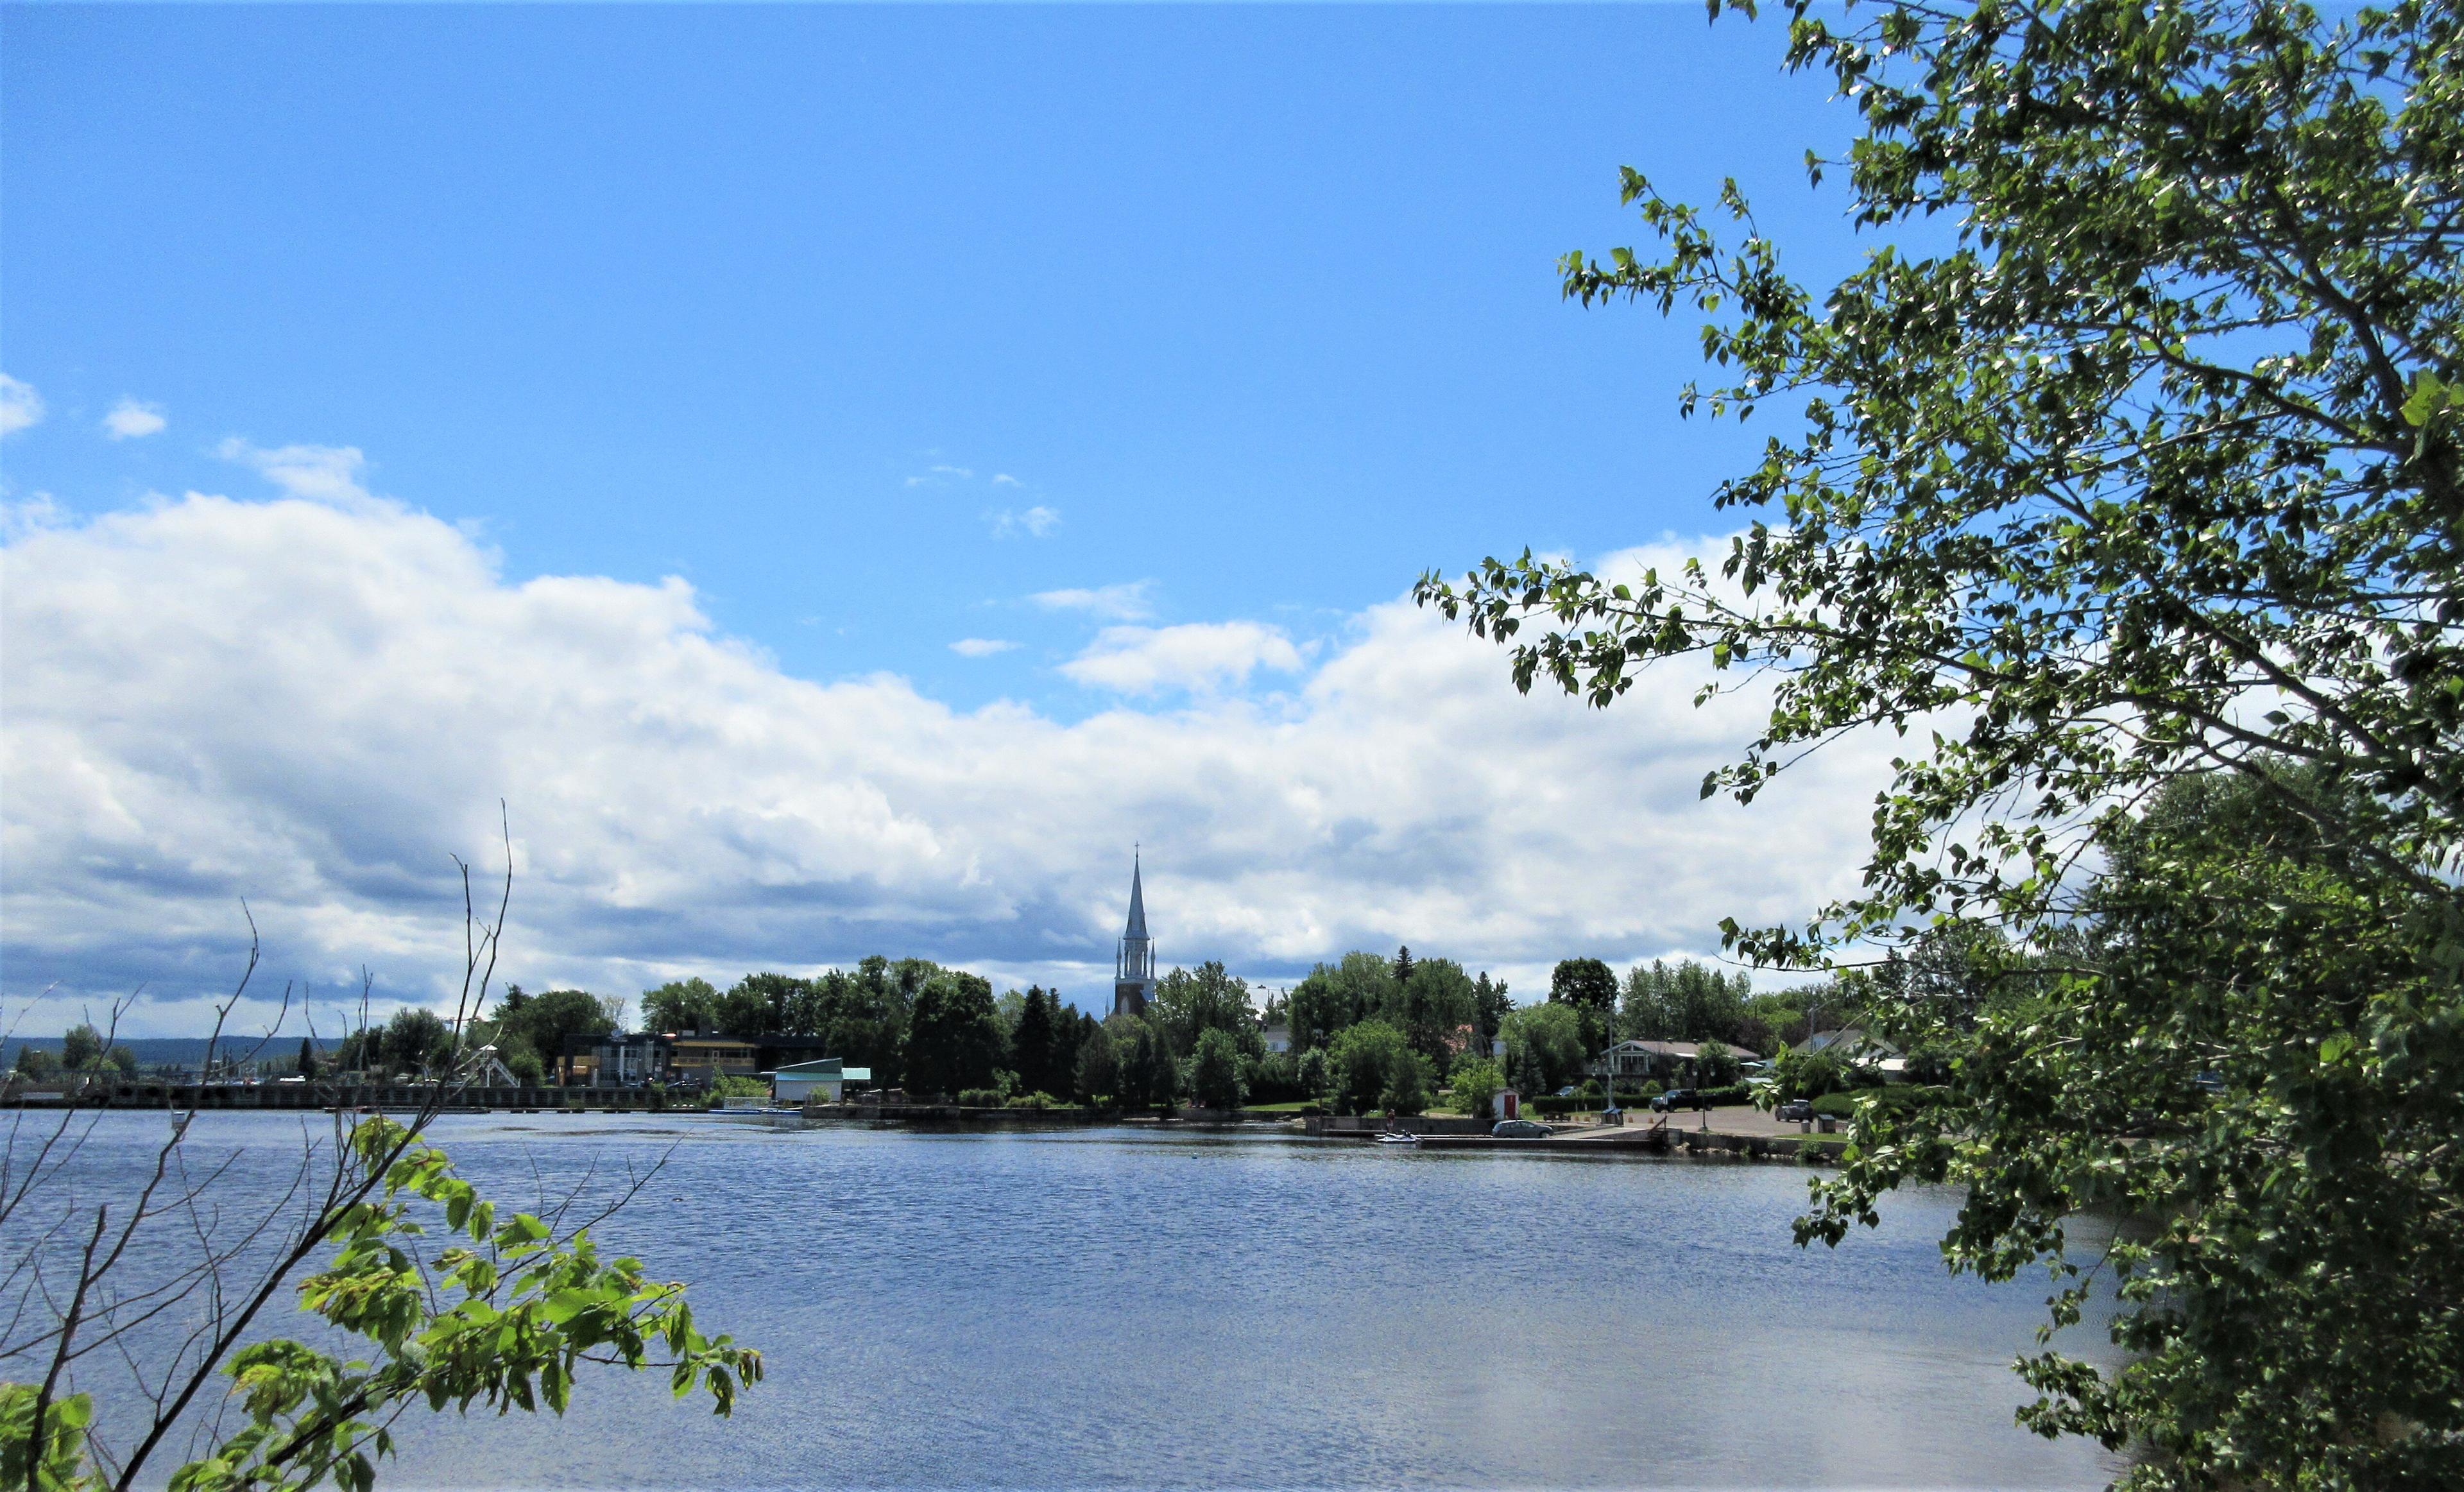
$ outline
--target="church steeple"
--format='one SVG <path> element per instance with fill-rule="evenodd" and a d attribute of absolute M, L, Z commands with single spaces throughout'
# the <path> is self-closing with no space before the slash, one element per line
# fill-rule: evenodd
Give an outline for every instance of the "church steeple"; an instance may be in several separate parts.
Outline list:
<path fill-rule="evenodd" d="M 1143 942 L 1148 938 L 1143 903 L 1141 856 L 1133 855 L 1133 876 L 1125 938 Z"/>
<path fill-rule="evenodd" d="M 1133 875 L 1127 924 L 1116 952 L 1116 966 L 1114 1014 L 1142 1015 L 1155 987 L 1155 956 L 1146 922 L 1142 885 L 1142 857 L 1133 852 Z"/>

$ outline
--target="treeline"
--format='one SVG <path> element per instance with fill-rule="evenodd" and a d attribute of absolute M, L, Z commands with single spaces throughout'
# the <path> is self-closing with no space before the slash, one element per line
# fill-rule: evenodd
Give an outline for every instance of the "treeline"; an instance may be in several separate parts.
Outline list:
<path fill-rule="evenodd" d="M 15 1056 L 14 1069 L 29 1081 L 43 1082 L 67 1074 L 135 1076 L 139 1062 L 132 1048 L 122 1044 L 106 1046 L 105 1037 L 92 1025 L 83 1023 L 68 1029 L 58 1053 L 28 1043 L 20 1043 Z"/>

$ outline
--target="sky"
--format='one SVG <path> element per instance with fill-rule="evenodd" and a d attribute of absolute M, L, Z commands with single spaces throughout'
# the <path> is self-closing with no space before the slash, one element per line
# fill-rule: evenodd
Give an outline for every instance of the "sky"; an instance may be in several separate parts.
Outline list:
<path fill-rule="evenodd" d="M 1537 996 L 1557 957 L 1712 954 L 1723 915 L 1796 920 L 1853 884 L 1889 742 L 1850 743 L 1749 808 L 1698 799 L 1699 780 L 1752 734 L 1752 693 L 1694 709 L 1695 676 L 1670 671 L 1605 713 L 1512 691 L 1504 654 L 1410 605 L 1413 579 L 1530 548 L 1613 568 L 1712 551 L 1740 520 L 1708 500 L 1768 432 L 1678 418 L 1678 389 L 1702 375 L 1695 318 L 1564 300 L 1556 257 L 1648 241 L 1617 192 L 1621 165 L 1697 203 L 1734 176 L 1799 274 L 1836 277 L 1861 254 L 1838 186 L 1809 187 L 1805 151 L 1839 152 L 1853 122 L 1823 78 L 1782 73 L 1784 32 L 1684 4 L 1581 7 L 5 8 L 0 19 L 0 996 L 24 1032 L 49 1031 L 134 990 L 123 1031 L 188 1035 L 245 960 L 248 906 L 266 950 L 256 994 L 293 984 L 324 1009 L 369 973 L 380 1003 L 440 999 L 459 968 L 458 855 L 484 877 L 516 871 L 501 977 L 627 996 L 658 981 L 918 954 L 1104 1005 L 1134 844 L 1164 963 L 1212 958 L 1270 986 L 1355 947 L 1452 956 Z"/>

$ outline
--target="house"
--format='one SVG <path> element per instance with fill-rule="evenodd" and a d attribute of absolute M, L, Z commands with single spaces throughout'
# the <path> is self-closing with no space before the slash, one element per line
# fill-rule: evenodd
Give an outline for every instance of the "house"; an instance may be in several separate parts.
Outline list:
<path fill-rule="evenodd" d="M 1264 1027 L 1262 1034 L 1265 1049 L 1271 1053 L 1288 1053 L 1292 1048 L 1292 1032 L 1288 1022 L 1280 1016 Z"/>
<path fill-rule="evenodd" d="M 602 1037 L 567 1035 L 558 1058 L 557 1080 L 566 1086 L 634 1087 L 667 1080 L 671 1064 L 670 1038 L 647 1033 L 615 1033 Z"/>
<path fill-rule="evenodd" d="M 671 1069 L 676 1079 L 708 1086 L 721 1077 L 752 1078 L 778 1067 L 825 1057 L 832 1042 L 828 1038 L 774 1034 L 748 1037 L 706 1031 L 675 1034 L 665 1038 L 671 1048 Z"/>
<path fill-rule="evenodd" d="M 1908 1063 L 1898 1046 L 1857 1026 L 1814 1033 L 1804 1045 L 1808 1052 L 1829 1052 L 1843 1063 L 1859 1067 L 1868 1067 L 1881 1074 L 1887 1083 L 1909 1082 Z"/>
<path fill-rule="evenodd" d="M 1626 1040 L 1605 1050 L 1589 1065 L 1590 1074 L 1615 1086 L 1634 1087 L 1648 1080 L 1668 1083 L 1690 1080 L 1703 1044 L 1698 1042 Z M 1741 1047 L 1728 1047 L 1729 1054 L 1739 1062 L 1760 1061 L 1760 1053 Z"/>
<path fill-rule="evenodd" d="M 850 1085 L 860 1087 L 870 1085 L 871 1075 L 869 1067 L 845 1067 L 841 1058 L 828 1058 L 794 1064 L 781 1067 L 771 1074 L 774 1099 L 781 1102 L 801 1103 L 813 1097 L 833 1103 L 841 1101 L 845 1087 Z"/>

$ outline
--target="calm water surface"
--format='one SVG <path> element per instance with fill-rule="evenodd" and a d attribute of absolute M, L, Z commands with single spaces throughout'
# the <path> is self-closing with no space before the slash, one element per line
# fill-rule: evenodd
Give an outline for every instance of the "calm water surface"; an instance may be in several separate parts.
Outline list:
<path fill-rule="evenodd" d="M 1115 1130 L 996 1136 L 825 1130 L 781 1131 L 738 1120 L 501 1115 L 446 1118 L 431 1132 L 473 1179 L 507 1200 L 667 1159 L 653 1185 L 598 1231 L 605 1243 L 691 1285 L 699 1320 L 764 1349 L 769 1373 L 728 1422 L 670 1399 L 649 1378 L 585 1377 L 565 1418 L 410 1416 L 384 1484 L 441 1488 L 1073 1488 L 1676 1486 L 2102 1486 L 2121 1465 L 2089 1444 L 2041 1441 L 2011 1422 L 2024 1391 L 2007 1368 L 2043 1314 L 2040 1281 L 1995 1287 L 1947 1275 L 1936 1245 L 1952 1205 L 1947 1195 L 1902 1196 L 1880 1234 L 1861 1233 L 1837 1252 L 1790 1243 L 1807 1174 L 1793 1167 L 1407 1153 L 1277 1138 L 1163 1136 Z M 204 1115 L 191 1143 L 277 1152 L 299 1130 L 275 1114 Z M 89 1158 L 134 1165 L 164 1116 L 113 1114 Z"/>

